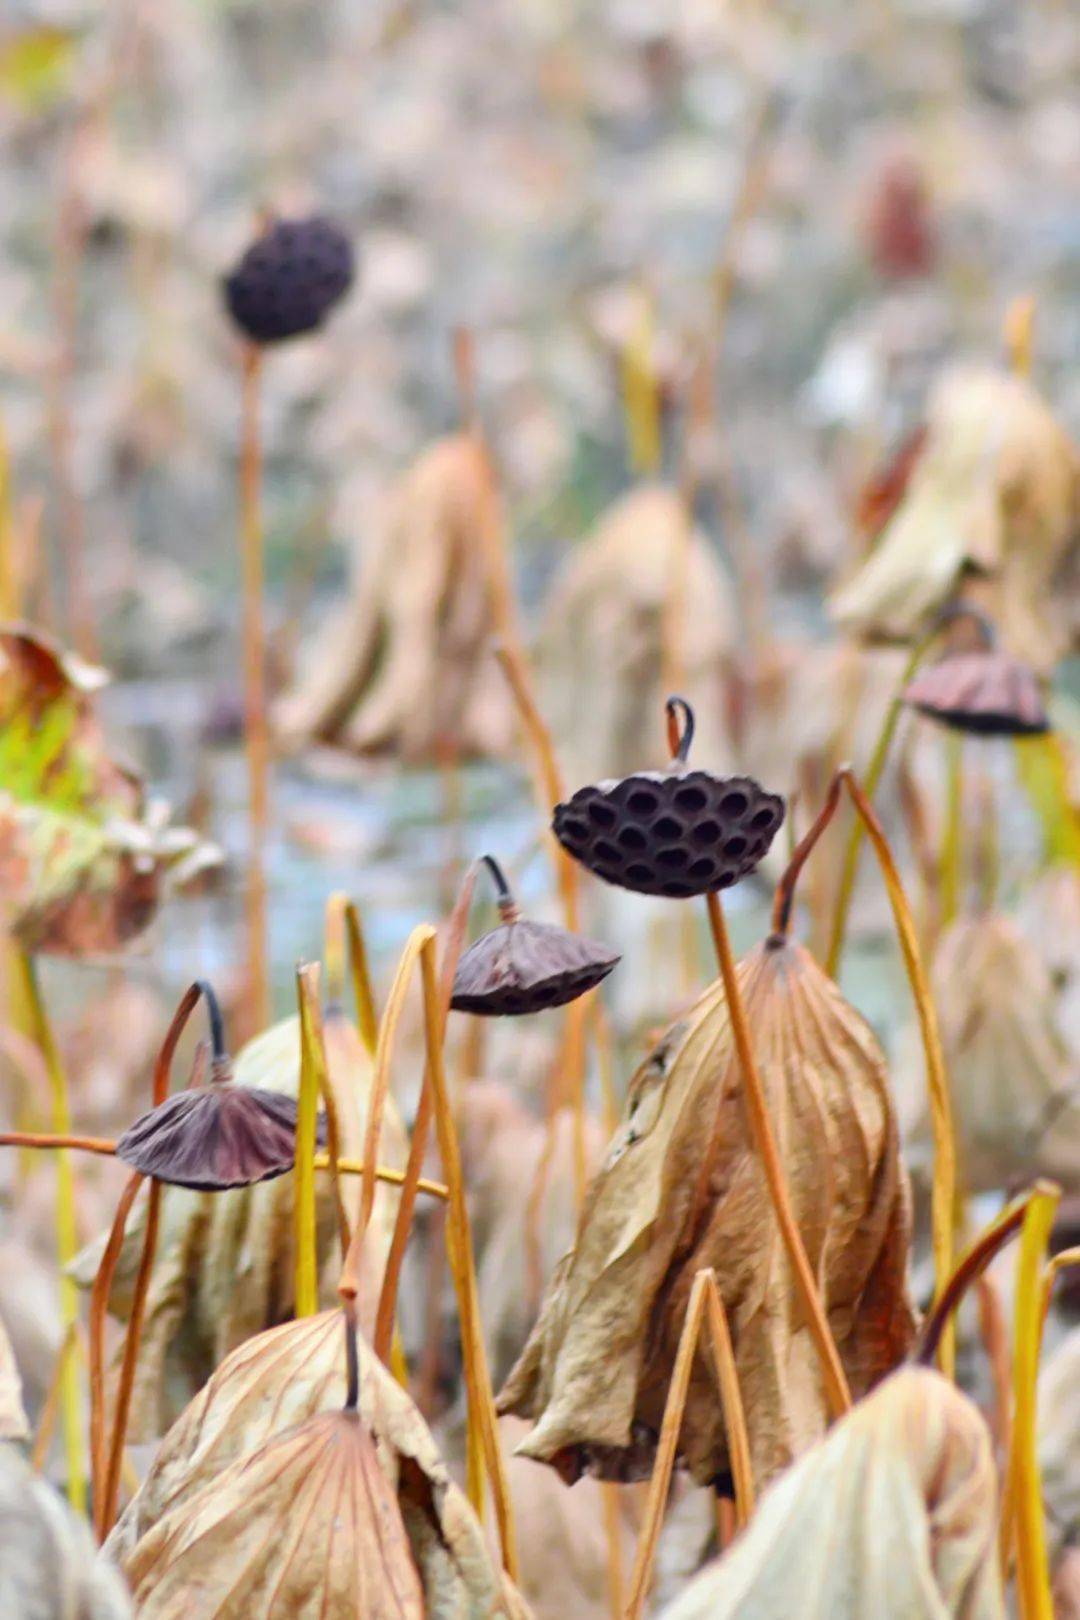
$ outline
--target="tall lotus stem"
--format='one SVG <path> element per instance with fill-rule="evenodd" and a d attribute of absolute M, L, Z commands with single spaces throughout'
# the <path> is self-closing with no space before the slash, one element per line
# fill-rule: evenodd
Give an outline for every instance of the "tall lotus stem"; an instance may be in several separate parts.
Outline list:
<path fill-rule="evenodd" d="M 44 1061 L 50 1087 L 53 1130 L 65 1136 L 71 1128 L 69 1096 L 65 1071 L 47 1013 L 33 959 L 26 953 L 11 953 L 32 1037 Z M 65 1273 L 79 1246 L 73 1168 L 67 1152 L 60 1152 L 57 1161 L 56 1210 L 56 1244 L 60 1281 L 61 1323 L 65 1333 L 78 1322 L 78 1297 L 75 1282 Z M 65 1453 L 68 1497 L 74 1511 L 86 1514 L 86 1481 L 78 1366 L 74 1355 L 65 1358 L 60 1385 L 60 1409 Z"/>
<path fill-rule="evenodd" d="M 805 1320 L 820 1358 L 827 1402 L 835 1419 L 851 1408 L 851 1398 L 843 1368 L 829 1326 L 791 1202 L 787 1184 L 771 1124 L 764 1089 L 753 1052 L 750 1034 L 722 904 L 717 893 L 706 895 L 709 919 L 725 994 L 733 1038 L 743 1080 L 743 1093 L 756 1149 L 761 1160 L 778 1225 L 792 1271 Z"/>
<path fill-rule="evenodd" d="M 334 1005 L 343 999 L 346 957 L 353 990 L 357 1028 L 369 1057 L 374 1058 L 378 1035 L 378 1016 L 371 981 L 367 949 L 359 909 L 348 896 L 338 890 L 329 897 L 325 909 L 324 948 L 328 1004 Z"/>
<path fill-rule="evenodd" d="M 318 1012 L 319 964 L 305 964 L 297 968 L 296 977 L 300 1024 L 300 1068 L 296 1126 L 293 1213 L 295 1264 L 294 1298 L 296 1317 L 313 1316 L 319 1308 L 314 1158 L 316 1147 L 320 1055 L 316 1049 L 314 1020 Z M 330 1156 L 336 1165 L 336 1154 Z"/>
<path fill-rule="evenodd" d="M 269 811 L 269 742 L 266 689 L 264 605 L 264 569 L 261 494 L 262 461 L 259 404 L 262 358 L 258 344 L 245 344 L 242 361 L 242 430 L 240 475 L 245 743 L 247 760 L 249 841 L 246 897 L 248 1021 L 252 1034 L 269 1022 L 269 992 L 267 946 L 266 842 Z"/>
<path fill-rule="evenodd" d="M 963 740 L 959 733 L 946 738 L 946 810 L 941 855 L 941 924 L 943 928 L 954 921 L 959 912 L 962 894 L 963 800 Z"/>

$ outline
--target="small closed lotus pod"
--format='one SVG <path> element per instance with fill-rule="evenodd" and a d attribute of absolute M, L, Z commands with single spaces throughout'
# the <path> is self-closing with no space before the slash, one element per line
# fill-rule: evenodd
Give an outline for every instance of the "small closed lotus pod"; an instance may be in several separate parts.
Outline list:
<path fill-rule="evenodd" d="M 485 1016 L 510 1016 L 532 1013 L 571 1002 L 599 984 L 620 961 L 620 953 L 557 926 L 522 920 L 501 869 L 492 856 L 483 856 L 496 885 L 501 924 L 481 937 L 462 955 L 454 979 L 451 1006 L 458 1010 Z"/>
<path fill-rule="evenodd" d="M 986 736 L 1039 735 L 1050 729 L 1038 678 L 1030 666 L 1000 650 L 994 643 L 994 633 L 988 621 L 964 607 L 953 612 L 974 618 L 980 624 L 984 645 L 974 649 L 953 652 L 931 666 L 918 672 L 904 690 L 903 701 L 923 714 L 955 730 Z"/>
<path fill-rule="evenodd" d="M 872 1616 L 903 1616 L 905 1620 L 1005 1620 L 997 1551 L 998 1485 L 989 1430 L 974 1403 L 946 1379 L 924 1367 L 904 1367 L 853 1408 L 762 1497 L 747 1528 L 727 1553 L 706 1566 L 662 1613 L 662 1620 L 750 1620 L 798 1616 L 800 1620 L 868 1620 Z"/>
<path fill-rule="evenodd" d="M 346 293 L 354 278 L 353 246 L 341 228 L 327 218 L 315 216 L 296 220 L 272 220 L 224 280 L 224 297 L 229 314 L 246 337 L 261 345 L 280 342 L 318 328 L 334 304 Z"/>
<path fill-rule="evenodd" d="M 818 1358 L 799 1301 L 750 1123 L 723 985 L 718 980 L 665 1035 L 631 1081 L 624 1116 L 588 1192 L 573 1247 L 556 1268 L 529 1340 L 498 1398 L 498 1410 L 536 1420 L 518 1452 L 549 1463 L 570 1482 L 587 1472 L 618 1481 L 649 1476 L 693 1279 L 701 1267 L 713 1267 L 730 1324 L 755 1480 L 768 1480 L 826 1430 L 829 1413 Z M 869 1027 L 804 948 L 775 933 L 738 964 L 737 975 L 793 1210 L 853 1397 L 858 1398 L 903 1358 L 915 1330 L 905 1277 L 910 1240 L 910 1198 L 883 1054 Z M 690 1383 L 680 1439 L 680 1458 L 699 1484 L 725 1479 L 728 1468 L 727 1438 L 711 1365 L 700 1352 Z"/>
<path fill-rule="evenodd" d="M 141 1173 L 162 1182 L 200 1191 L 215 1191 L 245 1186 L 285 1174 L 294 1164 L 297 1105 L 295 1099 L 270 1091 L 236 1085 L 224 1043 L 220 1012 L 215 997 L 206 986 L 214 1042 L 208 1083 L 201 1083 L 199 1060 L 189 1088 L 174 1094 L 139 1119 L 116 1141 L 116 1156 Z M 325 1123 L 319 1125 L 320 1140 L 325 1142 Z"/>
<path fill-rule="evenodd" d="M 765 856 L 785 816 L 784 800 L 747 776 L 720 777 L 687 764 L 694 731 L 694 713 L 684 699 L 673 696 L 666 701 L 669 717 L 682 710 L 684 725 L 674 756 L 666 770 L 634 773 L 624 778 L 581 787 L 568 801 L 555 806 L 553 829 L 560 843 L 576 859 L 607 882 L 641 893 L 686 898 L 726 889 L 753 870 Z"/>
<path fill-rule="evenodd" d="M 335 1309 L 284 1324 L 250 1339 L 226 1357 L 164 1437 L 146 1477 L 109 1536 L 105 1551 L 121 1565 L 148 1620 L 249 1620 L 300 1620 L 307 1615 L 352 1620 L 385 1610 L 338 1604 L 338 1591 L 355 1594 L 354 1536 L 359 1535 L 377 1573 L 382 1555 L 372 1533 L 375 1518 L 386 1526 L 399 1593 L 414 1601 L 401 1556 L 399 1525 L 403 1527 L 422 1593 L 421 1613 L 428 1620 L 460 1620 L 464 1616 L 498 1620 L 530 1620 L 523 1599 L 493 1561 L 477 1516 L 451 1477 L 425 1421 L 409 1396 L 356 1332 L 356 1396 L 351 1398 L 352 1372 L 342 1352 L 343 1311 Z M 230 1526 L 248 1562 L 277 1556 L 267 1537 L 282 1553 L 277 1565 L 262 1564 L 290 1579 L 284 1555 L 293 1546 L 327 1607 L 290 1591 L 296 1606 L 259 1610 L 252 1599 L 225 1607 L 220 1601 L 224 1571 L 235 1565 Z M 344 1484 L 361 1474 L 372 1487 L 371 1506 L 361 1505 L 357 1530 L 343 1514 L 335 1517 L 331 1474 Z M 259 1488 L 261 1534 L 245 1525 L 251 1488 Z M 341 1430 L 342 1403 L 353 1409 L 368 1441 Z M 290 1488 L 278 1496 L 269 1477 L 271 1460 L 287 1471 Z M 388 1488 L 369 1470 L 373 1452 Z M 201 1557 L 192 1540 L 200 1530 L 206 1534 Z M 171 1560 L 179 1554 L 183 1573 L 174 1576 Z M 314 1516 L 306 1527 L 301 1505 Z"/>

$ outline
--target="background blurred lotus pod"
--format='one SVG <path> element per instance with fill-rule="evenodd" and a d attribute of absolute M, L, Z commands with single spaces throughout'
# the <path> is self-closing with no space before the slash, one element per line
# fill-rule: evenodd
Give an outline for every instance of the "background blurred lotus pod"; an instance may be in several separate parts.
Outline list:
<path fill-rule="evenodd" d="M 970 1192 L 1000 1190 L 1018 1177 L 1046 1174 L 1060 1181 L 1067 1192 L 1080 1189 L 1080 1106 L 1067 1100 L 1075 1083 L 1073 1063 L 1056 1024 L 1053 985 L 1036 952 L 1010 918 L 994 912 L 961 917 L 944 932 L 931 963 L 931 979 L 952 1095 L 961 1183 Z M 916 1152 L 927 1141 L 923 1097 L 913 1084 L 898 1087 L 905 1104 L 904 1132 Z M 907 1053 L 915 1051 L 914 1035 L 908 1032 L 900 1065 L 902 1078 L 908 1074 Z"/>
<path fill-rule="evenodd" d="M 485 446 L 474 434 L 462 433 L 438 441 L 422 453 L 394 487 L 377 522 L 354 595 L 332 626 L 322 626 L 308 653 L 298 685 L 277 705 L 276 728 L 287 744 L 295 747 L 314 740 L 335 742 L 359 754 L 390 754 L 410 762 L 430 762 L 449 753 L 469 756 L 505 753 L 513 734 L 512 704 L 502 683 L 491 676 L 490 643 L 496 630 L 489 589 L 489 543 L 501 543 L 500 499 Z"/>
<path fill-rule="evenodd" d="M 560 756 L 571 781 L 623 773 L 658 755 L 663 747 L 663 705 L 670 677 L 665 667 L 664 628 L 676 558 L 685 539 L 685 505 L 676 490 L 650 483 L 630 491 L 607 510 L 588 537 L 575 548 L 554 583 L 546 605 L 539 649 L 545 713 L 559 742 Z M 697 749 L 717 767 L 731 756 L 722 720 L 722 661 L 735 642 L 735 612 L 732 588 L 705 536 L 695 528 L 688 539 L 679 635 L 679 688 L 696 708 L 698 719 Z"/>
<path fill-rule="evenodd" d="M 750 1526 L 726 1555 L 707 1566 L 663 1614 L 663 1620 L 763 1620 L 767 1617 L 798 1616 L 800 1620 L 869 1620 L 870 1616 L 901 1615 L 907 1620 L 1005 1620 L 997 1556 L 998 1485 L 986 1423 L 970 1400 L 936 1372 L 906 1367 L 882 1383 L 783 1475 L 760 1501 Z"/>
<path fill-rule="evenodd" d="M 985 736 L 1037 735 L 1049 730 L 1049 721 L 1035 672 L 1027 665 L 992 647 L 951 655 L 919 671 L 904 690 L 903 701 L 931 719 L 957 730 Z"/>
<path fill-rule="evenodd" d="M 140 777 L 109 755 L 93 699 L 107 677 L 26 625 L 0 626 L 0 924 L 27 950 L 77 956 L 116 949 L 138 935 L 151 921 L 170 881 L 220 857 L 190 830 L 166 826 L 160 808 L 148 801 Z"/>
<path fill-rule="evenodd" d="M 1080 560 L 1080 466 L 1073 444 L 1029 382 L 1013 374 L 964 366 L 951 368 L 940 379 L 927 405 L 927 434 L 904 496 L 870 556 L 853 577 L 834 594 L 830 607 L 836 620 L 849 629 L 906 640 L 916 636 L 957 587 L 966 568 L 984 576 L 970 593 L 998 624 L 1004 647 L 1042 672 L 1050 669 L 1075 641 L 1080 625 L 1077 567 Z"/>
<path fill-rule="evenodd" d="M 549 1462 L 571 1479 L 585 1469 L 607 1477 L 642 1477 L 649 1472 L 690 1287 L 699 1267 L 714 1266 L 731 1328 L 756 1480 L 767 1480 L 824 1431 L 827 1413 L 817 1354 L 797 1310 L 790 1269 L 748 1127 L 722 987 L 717 983 L 666 1034 L 631 1082 L 624 1119 L 587 1194 L 575 1244 L 557 1267 L 531 1338 L 499 1397 L 500 1409 L 538 1420 L 519 1451 Z M 860 1395 L 896 1364 L 910 1344 L 914 1323 L 905 1283 L 911 1210 L 883 1057 L 870 1029 L 801 946 L 766 942 L 739 964 L 738 972 L 760 1071 L 793 1205 L 853 1395 Z M 727 1470 L 726 1444 L 712 1370 L 699 1355 L 690 1386 L 679 1451 L 695 1479 L 706 1484 Z M 703 1160 L 716 1127 L 718 1151 L 710 1173 Z"/>
<path fill-rule="evenodd" d="M 425 1607 L 397 1496 L 377 1458 L 375 1441 L 356 1411 L 321 1413 L 273 1437 L 240 1458 L 156 1525 L 125 1559 L 125 1570 L 144 1620 L 356 1620 L 423 1620 Z"/>
<path fill-rule="evenodd" d="M 25 1440 L 29 1434 L 29 1427 L 23 1403 L 21 1381 L 13 1349 L 6 1329 L 0 1320 L 0 1441 Z"/>
<path fill-rule="evenodd" d="M 134 1612 L 122 1578 L 111 1563 L 97 1553 L 85 1522 L 74 1514 L 56 1491 L 30 1468 L 13 1445 L 3 1443 L 0 1447 L 0 1610 L 7 1620 L 128 1620 Z"/>
<path fill-rule="evenodd" d="M 168 1187 L 163 1198 L 161 1229 L 137 1371 L 130 1429 L 132 1439 L 148 1439 L 161 1434 L 227 1353 L 250 1336 L 290 1318 L 294 1310 L 293 1174 L 272 1181 L 213 1195 Z M 342 1157 L 361 1158 L 371 1062 L 350 1019 L 331 1007 L 323 1018 L 328 1072 L 337 1108 Z M 299 1019 L 290 1016 L 245 1045 L 234 1060 L 234 1081 L 296 1098 L 299 1082 Z M 373 1313 L 398 1206 L 398 1189 L 379 1183 L 364 1249 L 359 1306 L 361 1321 Z M 316 1231 L 321 1303 L 335 1300 L 341 1249 L 330 1172 L 316 1171 Z M 145 1207 L 141 1204 L 128 1225 L 109 1308 L 126 1319 L 142 1241 Z M 409 1142 L 392 1099 L 387 1100 L 381 1135 L 380 1162 L 403 1169 Z M 103 1240 L 97 1240 L 76 1261 L 76 1279 L 87 1288 L 92 1281 Z M 359 1212 L 360 1177 L 343 1176 L 341 1193 L 351 1223 Z"/>
<path fill-rule="evenodd" d="M 226 1358 L 165 1437 L 141 1488 L 126 1508 L 107 1546 L 125 1569 L 144 1570 L 147 1550 L 161 1545 L 171 1524 L 182 1524 L 206 1500 L 223 1474 L 233 1478 L 247 1459 L 294 1427 L 344 1404 L 346 1392 L 342 1312 L 336 1309 L 278 1327 L 247 1341 Z M 358 1334 L 360 1419 L 374 1438 L 377 1460 L 396 1496 L 423 1590 L 426 1616 L 480 1620 L 487 1615 L 527 1620 L 525 1604 L 491 1561 L 478 1520 L 448 1472 L 429 1431 L 413 1402 Z"/>

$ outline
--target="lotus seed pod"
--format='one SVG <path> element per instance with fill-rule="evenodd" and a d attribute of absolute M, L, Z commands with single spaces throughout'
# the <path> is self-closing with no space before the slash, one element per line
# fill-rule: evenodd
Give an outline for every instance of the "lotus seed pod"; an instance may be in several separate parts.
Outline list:
<path fill-rule="evenodd" d="M 316 329 L 352 284 L 354 273 L 354 255 L 351 242 L 338 226 L 326 218 L 316 216 L 304 220 L 274 220 L 248 249 L 224 282 L 225 304 L 234 322 L 250 340 L 262 344 L 280 342 Z"/>

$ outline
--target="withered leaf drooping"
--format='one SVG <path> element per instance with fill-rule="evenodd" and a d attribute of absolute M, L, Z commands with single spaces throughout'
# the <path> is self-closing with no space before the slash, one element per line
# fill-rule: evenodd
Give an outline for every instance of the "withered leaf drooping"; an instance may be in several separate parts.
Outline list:
<path fill-rule="evenodd" d="M 918 673 L 904 691 L 904 701 L 922 713 L 954 729 L 987 736 L 1038 735 L 1050 727 L 1036 675 L 1029 666 L 991 647 L 953 655 Z"/>
<path fill-rule="evenodd" d="M 714 1267 L 732 1331 L 756 1478 L 769 1479 L 824 1431 L 827 1415 L 815 1349 L 798 1309 L 788 1261 L 747 1119 L 722 986 L 717 982 L 664 1037 L 632 1081 L 624 1119 L 588 1192 L 575 1244 L 557 1268 L 529 1342 L 499 1397 L 500 1409 L 538 1420 L 521 1451 L 553 1464 L 571 1480 L 587 1469 L 613 1479 L 649 1473 L 689 1293 L 697 1269 Z M 737 969 L 761 1075 L 794 1209 L 853 1394 L 859 1396 L 897 1363 L 910 1344 L 914 1323 L 905 1283 L 910 1224 L 909 1197 L 882 1053 L 870 1029 L 801 947 L 774 937 L 751 953 Z M 701 1357 L 692 1377 L 680 1445 L 682 1458 L 698 1481 L 713 1481 L 728 1469 L 724 1428 L 711 1364 Z"/>

